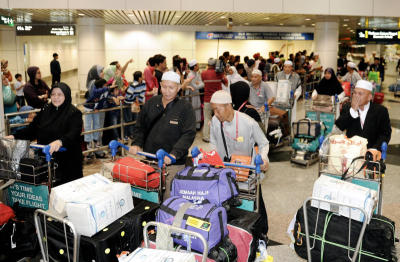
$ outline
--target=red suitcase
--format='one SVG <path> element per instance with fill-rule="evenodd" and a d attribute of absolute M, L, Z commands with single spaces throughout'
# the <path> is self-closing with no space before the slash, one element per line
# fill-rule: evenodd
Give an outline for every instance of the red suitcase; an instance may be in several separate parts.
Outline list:
<path fill-rule="evenodd" d="M 137 160 L 130 157 L 126 157 L 116 160 L 113 169 L 113 177 L 118 180 L 124 182 L 130 183 L 131 185 L 138 186 L 144 188 L 150 188 L 154 189 L 159 187 L 159 183 L 160 181 L 159 177 L 159 173 L 152 167 Z"/>
<path fill-rule="evenodd" d="M 373 102 L 377 104 L 382 104 L 384 100 L 384 93 L 377 92 L 374 94 L 374 98 Z"/>
<path fill-rule="evenodd" d="M 350 82 L 343 82 L 342 85 L 342 87 L 344 91 L 346 96 L 350 97 L 351 95 L 351 86 Z"/>

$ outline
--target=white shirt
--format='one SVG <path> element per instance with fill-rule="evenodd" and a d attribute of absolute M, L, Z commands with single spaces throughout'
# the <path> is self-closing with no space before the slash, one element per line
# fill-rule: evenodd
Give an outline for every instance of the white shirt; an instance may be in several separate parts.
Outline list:
<path fill-rule="evenodd" d="M 360 117 L 361 126 L 363 130 L 363 128 L 365 121 L 370 105 L 370 103 L 364 105 L 364 110 L 361 110 L 361 108 L 359 108 L 358 112 L 356 111 L 352 108 L 350 108 L 350 115 L 354 118 Z"/>
<path fill-rule="evenodd" d="M 19 96 L 24 96 L 24 92 L 23 89 L 25 88 L 22 88 L 19 90 L 16 89 L 25 84 L 23 81 L 19 82 L 20 81 L 16 81 L 14 85 L 14 87 L 16 90 L 16 95 Z"/>

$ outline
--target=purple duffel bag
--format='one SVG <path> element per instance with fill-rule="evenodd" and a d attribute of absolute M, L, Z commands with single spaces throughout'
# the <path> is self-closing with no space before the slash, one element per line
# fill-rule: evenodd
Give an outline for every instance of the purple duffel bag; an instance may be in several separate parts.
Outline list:
<path fill-rule="evenodd" d="M 218 206 L 222 206 L 225 202 L 238 196 L 239 192 L 236 180 L 236 175 L 235 171 L 229 168 L 216 168 L 206 164 L 201 164 L 196 167 L 187 167 L 176 174 L 171 184 L 171 196 L 178 196 L 189 200 L 195 203 L 200 203 L 206 200 Z"/>
<path fill-rule="evenodd" d="M 218 244 L 228 235 L 226 210 L 222 207 L 217 207 L 216 205 L 209 203 L 197 205 L 183 198 L 174 196 L 176 197 L 171 197 L 164 201 L 157 212 L 156 221 L 166 224 L 171 225 L 199 233 L 205 238 L 208 244 L 209 251 Z M 191 248 L 199 252 L 203 252 L 204 247 L 201 241 L 196 238 L 191 238 Z M 186 241 L 181 237 L 173 239 L 175 243 L 182 246 L 187 247 Z"/>

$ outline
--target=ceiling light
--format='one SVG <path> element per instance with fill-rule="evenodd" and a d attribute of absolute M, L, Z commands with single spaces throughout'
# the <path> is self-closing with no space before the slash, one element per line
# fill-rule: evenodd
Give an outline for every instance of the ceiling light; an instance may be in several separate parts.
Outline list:
<path fill-rule="evenodd" d="M 246 23 L 243 24 L 248 25 L 250 24 L 246 22 Z"/>
<path fill-rule="evenodd" d="M 227 18 L 224 16 L 219 17 L 222 19 Z"/>
<path fill-rule="evenodd" d="M 270 17 L 266 17 L 263 19 L 268 20 L 270 19 Z"/>
<path fill-rule="evenodd" d="M 310 24 L 313 26 L 315 26 L 315 23 Z"/>
<path fill-rule="evenodd" d="M 343 24 L 344 28 L 345 27 L 349 26 L 347 24 Z"/>
<path fill-rule="evenodd" d="M 308 18 L 305 18 L 306 21 L 310 21 L 312 19 Z"/>
<path fill-rule="evenodd" d="M 181 16 L 180 15 L 176 15 L 175 18 L 181 18 Z"/>
<path fill-rule="evenodd" d="M 205 26 L 209 26 L 209 24 L 205 24 Z"/>
<path fill-rule="evenodd" d="M 346 22 L 350 20 L 346 18 L 343 20 L 346 21 Z"/>
<path fill-rule="evenodd" d="M 128 16 L 132 17 L 135 16 L 133 13 L 129 13 Z"/>
<path fill-rule="evenodd" d="M 80 16 L 85 16 L 85 14 L 81 13 L 77 14 Z"/>

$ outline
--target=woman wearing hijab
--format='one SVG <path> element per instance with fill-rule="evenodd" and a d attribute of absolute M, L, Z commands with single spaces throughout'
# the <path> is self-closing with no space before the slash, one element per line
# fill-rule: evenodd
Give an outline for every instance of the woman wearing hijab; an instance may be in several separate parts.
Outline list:
<path fill-rule="evenodd" d="M 336 76 L 335 71 L 331 68 L 327 68 L 324 73 L 324 77 L 323 78 L 319 83 L 317 87 L 313 92 L 312 97 L 315 98 L 318 94 L 321 95 L 326 95 L 333 96 L 338 95 L 338 96 L 342 94 L 344 97 L 344 92 L 342 87 L 339 81 Z"/>
<path fill-rule="evenodd" d="M 236 68 L 234 66 L 230 66 L 228 71 L 229 73 L 228 77 L 227 75 L 229 85 L 231 85 L 235 83 L 240 81 L 244 82 L 248 84 L 248 81 L 243 78 L 238 72 Z"/>
<path fill-rule="evenodd" d="M 89 71 L 88 74 L 86 82 L 86 86 L 89 91 L 92 87 L 94 87 L 94 83 L 95 81 L 104 77 L 104 67 L 100 65 L 93 65 Z"/>
<path fill-rule="evenodd" d="M 27 104 L 35 108 L 43 108 L 48 102 L 48 97 L 50 89 L 49 88 L 46 83 L 42 80 L 41 79 L 41 73 L 39 68 L 35 66 L 32 66 L 27 69 L 27 73 L 30 79 L 29 80 L 26 84 L 24 89 L 24 93 Z"/>
<path fill-rule="evenodd" d="M 61 82 L 52 87 L 50 93 L 51 103 L 46 105 L 37 115 L 27 128 L 19 131 L 14 135 L 6 138 L 11 138 L 29 140 L 37 140 L 38 144 L 50 145 L 50 152 L 58 166 L 56 170 L 56 185 L 66 183 L 82 177 L 83 176 L 82 167 L 82 153 L 80 141 L 82 126 L 82 113 L 76 107 L 72 105 L 71 90 L 67 84 Z M 58 152 L 61 147 L 67 148 L 65 152 Z"/>
<path fill-rule="evenodd" d="M 236 110 L 244 113 L 248 115 L 253 118 L 256 122 L 260 124 L 262 121 L 259 114 L 254 108 L 249 107 L 247 106 L 251 104 L 248 101 L 250 92 L 250 88 L 247 82 L 243 81 L 239 81 L 232 84 L 231 84 L 230 88 L 233 106 L 234 110 Z"/>

